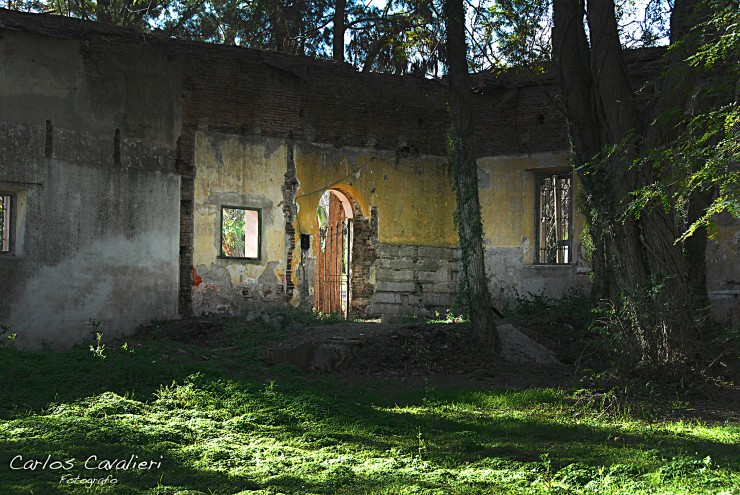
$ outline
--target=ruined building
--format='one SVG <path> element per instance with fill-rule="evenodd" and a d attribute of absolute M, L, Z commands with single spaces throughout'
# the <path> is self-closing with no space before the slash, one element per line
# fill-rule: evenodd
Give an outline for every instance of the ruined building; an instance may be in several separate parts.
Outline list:
<path fill-rule="evenodd" d="M 167 40 L 67 18 L 25 14 L 0 9 L 0 188 L 2 228 L 0 322 L 18 333 L 18 345 L 32 348 L 45 341 L 62 348 L 89 335 L 91 319 L 109 336 L 123 335 L 152 320 L 208 313 L 237 313 L 253 307 L 286 304 L 354 315 L 407 314 L 427 315 L 448 309 L 454 301 L 459 269 L 453 213 L 455 202 L 446 161 L 448 119 L 443 82 L 379 74 L 360 74 L 347 64 L 248 49 Z M 555 103 L 558 88 L 550 78 L 476 76 L 472 79 L 480 187 L 491 293 L 499 306 L 529 292 L 558 298 L 568 287 L 588 286 L 589 271 L 580 237 L 584 222 L 574 205 L 576 187 L 568 166 L 566 125 Z M 709 287 L 718 317 L 738 321 L 738 224 L 721 221 L 717 239 L 709 245 Z M 632 61 L 633 76 L 640 79 L 655 71 L 657 54 L 646 50 Z"/>

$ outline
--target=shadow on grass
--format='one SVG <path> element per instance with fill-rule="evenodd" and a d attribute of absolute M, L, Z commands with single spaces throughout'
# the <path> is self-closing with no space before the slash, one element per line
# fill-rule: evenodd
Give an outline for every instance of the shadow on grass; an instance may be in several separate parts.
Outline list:
<path fill-rule="evenodd" d="M 549 454 L 554 469 L 574 463 L 595 467 L 616 465 L 630 459 L 637 471 L 651 469 L 664 460 L 683 453 L 710 456 L 724 465 L 740 466 L 736 445 L 671 432 L 592 418 L 578 423 L 561 392 L 543 389 L 482 391 L 413 387 L 406 390 L 396 381 L 391 394 L 382 379 L 351 380 L 336 376 L 302 375 L 288 367 L 269 367 L 238 357 L 214 357 L 213 351 L 162 339 L 134 352 L 112 350 L 102 359 L 81 348 L 62 354 L 0 350 L 0 374 L 4 379 L 0 400 L 0 456 L 0 478 L 4 482 L 3 493 L 84 493 L 85 487 L 59 484 L 62 471 L 46 468 L 10 470 L 10 461 L 20 454 L 23 460 L 75 460 L 74 476 L 105 478 L 111 471 L 84 469 L 83 462 L 93 454 L 99 459 L 137 459 L 162 462 L 161 468 L 113 471 L 120 484 L 98 488 L 99 493 L 176 493 L 176 488 L 221 493 L 266 489 L 295 493 L 399 493 L 404 489 L 442 490 L 446 493 L 477 493 L 479 488 L 503 493 L 506 488 L 497 481 L 451 483 L 443 471 L 494 461 L 521 471 L 523 487 L 537 478 L 543 454 Z M 381 467 L 371 475 L 329 462 L 349 455 L 373 460 Z M 267 469 L 261 464 L 260 454 L 273 456 Z"/>

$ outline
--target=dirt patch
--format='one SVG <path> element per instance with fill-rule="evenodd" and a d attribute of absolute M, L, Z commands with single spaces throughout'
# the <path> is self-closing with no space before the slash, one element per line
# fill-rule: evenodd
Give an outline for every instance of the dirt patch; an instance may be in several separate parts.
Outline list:
<path fill-rule="evenodd" d="M 268 352 L 269 362 L 291 364 L 304 371 L 312 371 L 384 377 L 428 378 L 433 377 L 443 381 L 492 382 L 515 386 L 521 383 L 534 384 L 545 386 L 556 385 L 573 379 L 570 369 L 560 364 L 550 351 L 509 325 L 501 326 L 503 349 L 501 358 L 494 360 L 483 354 L 468 325 L 462 324 L 397 324 L 375 323 L 344 323 L 311 328 L 290 337 Z"/>
<path fill-rule="evenodd" d="M 185 318 L 187 319 L 168 321 L 160 325 L 159 330 L 163 336 L 167 337 L 174 341 L 189 344 L 212 344 L 218 342 L 223 341 L 225 337 L 225 327 L 228 319 L 223 318 Z"/>

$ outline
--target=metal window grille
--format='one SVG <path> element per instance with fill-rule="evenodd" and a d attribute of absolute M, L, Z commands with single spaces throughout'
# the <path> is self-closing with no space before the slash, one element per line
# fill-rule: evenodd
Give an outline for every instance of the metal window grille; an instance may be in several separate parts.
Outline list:
<path fill-rule="evenodd" d="M 536 215 L 536 264 L 567 264 L 572 262 L 572 174 L 560 174 L 538 175 L 536 179 L 537 188 L 536 195 L 537 200 Z"/>

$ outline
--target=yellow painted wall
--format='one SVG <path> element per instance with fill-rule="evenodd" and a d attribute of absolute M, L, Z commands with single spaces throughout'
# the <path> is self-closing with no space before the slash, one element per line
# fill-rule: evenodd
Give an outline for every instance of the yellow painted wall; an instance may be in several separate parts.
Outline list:
<path fill-rule="evenodd" d="M 297 244 L 301 233 L 315 235 L 318 231 L 317 210 L 319 198 L 327 188 L 340 189 L 356 200 L 366 218 L 374 207 L 378 212 L 378 242 L 386 244 L 445 247 L 457 247 L 457 230 L 453 220 L 455 197 L 445 158 L 426 156 L 399 158 L 392 152 L 360 148 L 344 148 L 306 143 L 287 144 L 284 140 L 257 136 L 238 136 L 200 132 L 196 134 L 195 227 L 194 265 L 211 272 L 211 280 L 219 280 L 226 269 L 231 280 L 231 290 L 220 290 L 201 306 L 224 304 L 221 297 L 239 305 L 241 286 L 262 284 L 266 273 L 283 281 L 286 259 L 285 219 L 282 208 L 284 182 L 291 145 L 299 185 L 296 198 L 298 209 L 294 223 Z M 583 218 L 574 210 L 574 233 L 573 246 L 576 264 L 556 266 L 531 266 L 534 243 L 535 173 L 567 168 L 567 153 L 489 157 L 479 160 L 480 194 L 486 239 L 486 259 L 497 300 L 507 301 L 519 294 L 544 292 L 553 298 L 586 276 L 587 269 L 579 255 Z M 262 208 L 262 244 L 260 261 L 226 260 L 218 258 L 219 240 L 219 213 L 221 205 Z M 297 284 L 298 269 L 293 266 L 293 283 Z M 296 266 L 300 259 L 294 250 L 293 262 Z M 296 290 L 293 303 L 298 303 Z"/>
<path fill-rule="evenodd" d="M 300 186 L 297 199 L 299 207 L 296 223 L 296 232 L 312 234 L 317 231 L 316 211 L 321 194 L 331 184 L 339 182 L 338 188 L 346 188 L 361 205 L 364 216 L 369 217 L 371 207 L 377 207 L 379 219 L 379 241 L 384 243 L 451 247 L 456 245 L 457 235 L 453 220 L 455 201 L 445 159 L 441 157 L 422 156 L 397 159 L 394 153 L 356 148 L 336 148 L 328 146 L 296 144 L 295 159 Z"/>
<path fill-rule="evenodd" d="M 573 263 L 556 265 L 533 264 L 535 251 L 535 178 L 538 173 L 551 173 L 568 170 L 567 152 L 488 157 L 479 160 L 480 196 L 486 243 L 485 261 L 489 278 L 489 287 L 495 304 L 504 305 L 531 294 L 540 294 L 557 299 L 574 286 L 589 290 L 588 264 L 583 258 L 581 236 L 583 228 L 583 217 L 573 208 Z M 574 204 L 579 184 L 574 181 Z"/>
<path fill-rule="evenodd" d="M 194 266 L 205 265 L 210 268 L 214 264 L 228 269 L 234 286 L 240 285 L 249 279 L 255 279 L 263 273 L 268 262 L 278 262 L 278 276 L 285 271 L 285 237 L 284 230 L 285 220 L 280 203 L 283 199 L 281 190 L 287 165 L 287 151 L 283 140 L 262 137 L 226 135 L 222 134 L 197 132 L 195 147 L 195 161 L 197 168 L 194 193 Z M 261 260 L 257 261 L 219 259 L 220 211 L 221 205 L 257 207 L 262 209 L 261 250 Z"/>
<path fill-rule="evenodd" d="M 480 183 L 480 195 L 482 218 L 484 223 L 485 235 L 488 245 L 498 247 L 518 247 L 526 245 L 529 247 L 525 255 L 524 264 L 533 263 L 533 256 L 535 233 L 535 176 L 538 171 L 546 173 L 548 169 L 564 168 L 568 166 L 568 153 L 547 153 L 547 154 L 486 157 L 478 160 Z M 575 198 L 578 187 L 575 183 L 573 216 L 574 230 L 573 248 L 577 249 L 583 228 L 584 220 L 575 207 Z"/>

